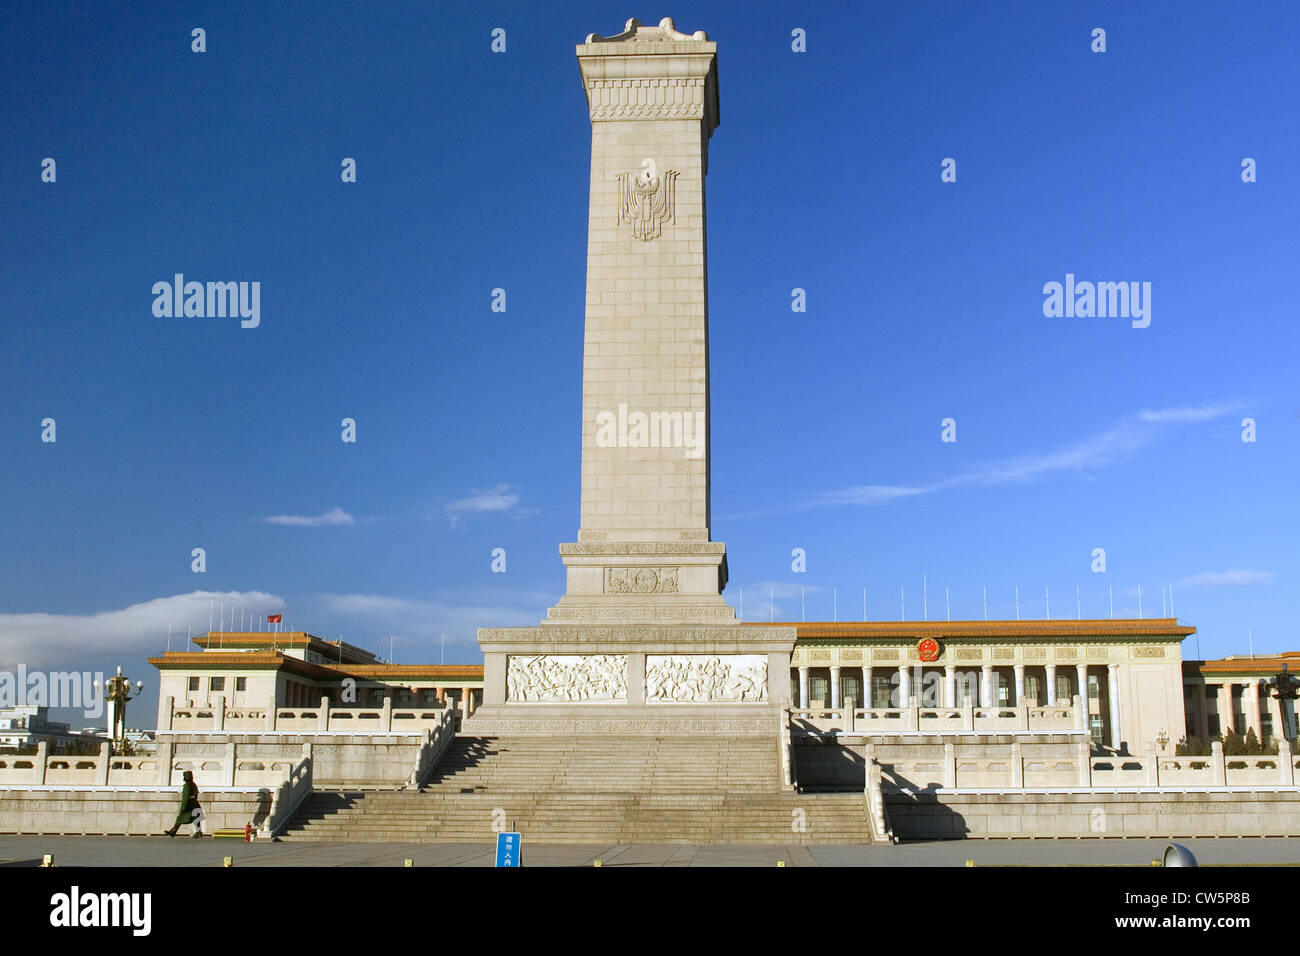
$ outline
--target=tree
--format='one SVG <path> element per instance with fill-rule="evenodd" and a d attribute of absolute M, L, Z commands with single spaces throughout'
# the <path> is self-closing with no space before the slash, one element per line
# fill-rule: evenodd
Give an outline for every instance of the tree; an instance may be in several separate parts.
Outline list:
<path fill-rule="evenodd" d="M 1222 736 L 1223 751 L 1225 756 L 1238 756 L 1246 754 L 1246 741 L 1240 734 L 1235 731 L 1230 731 Z"/>
<path fill-rule="evenodd" d="M 1253 726 L 1248 729 L 1244 742 L 1245 748 L 1244 754 L 1252 755 L 1257 755 L 1262 753 L 1261 745 Z"/>

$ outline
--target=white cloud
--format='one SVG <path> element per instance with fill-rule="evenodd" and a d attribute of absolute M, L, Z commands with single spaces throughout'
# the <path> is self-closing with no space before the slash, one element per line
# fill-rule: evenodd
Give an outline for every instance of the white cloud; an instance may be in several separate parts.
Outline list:
<path fill-rule="evenodd" d="M 435 595 L 429 598 L 409 598 L 375 594 L 323 594 L 318 597 L 321 613 L 346 624 L 344 640 L 358 645 L 368 640 L 368 648 L 388 657 L 387 635 L 395 634 L 394 652 L 399 663 L 439 663 L 443 635 L 449 647 L 460 644 L 453 660 L 466 660 L 465 645 L 477 653 L 476 631 L 481 627 L 535 625 L 544 617 L 547 607 L 555 603 L 555 594 L 499 588 L 488 592 Z M 366 636 L 360 639 L 356 635 L 359 630 Z"/>
<path fill-rule="evenodd" d="M 286 526 L 311 527 L 349 525 L 356 523 L 352 515 L 336 507 L 318 516 L 304 516 L 286 515 L 270 516 L 262 519 L 265 523 Z"/>
<path fill-rule="evenodd" d="M 484 490 L 472 489 L 469 496 L 447 504 L 444 509 L 452 527 L 456 527 L 462 518 L 470 514 L 495 513 L 519 516 L 536 513 L 520 507 L 520 496 L 512 490 L 512 485 L 505 483 L 499 483 L 489 489 Z"/>
<path fill-rule="evenodd" d="M 977 466 L 966 472 L 926 485 L 868 485 L 852 486 L 823 493 L 801 504 L 797 510 L 848 505 L 870 506 L 927 494 L 962 485 L 995 485 L 1026 482 L 1055 473 L 1086 473 L 1130 458 L 1153 440 L 1163 425 L 1204 421 L 1230 413 L 1239 406 L 1224 405 L 1220 406 L 1183 407 L 1141 411 L 1130 420 L 1123 421 L 1104 432 L 1050 452 L 1025 455 Z"/>
<path fill-rule="evenodd" d="M 1143 422 L 1160 424 L 1165 423 L 1187 423 L 1205 421 L 1238 410 L 1241 406 L 1237 404 L 1230 405 L 1191 407 L 1178 407 L 1155 410 L 1145 410 L 1139 413 L 1138 418 Z"/>
<path fill-rule="evenodd" d="M 1255 570 L 1228 570 L 1219 572 L 1203 572 L 1189 576 L 1178 582 L 1180 587 L 1201 587 L 1205 588 L 1244 587 L 1271 584 L 1274 578 L 1273 572 Z"/>
<path fill-rule="evenodd" d="M 200 592 L 157 598 L 123 608 L 83 615 L 40 613 L 0 614 L 0 668 L 10 669 L 20 663 L 30 668 L 76 669 L 80 659 L 129 654 L 154 655 L 166 649 L 169 619 L 172 631 L 171 650 L 195 650 L 186 643 L 187 628 L 195 635 L 208 631 L 210 601 L 217 608 L 224 604 L 228 629 L 239 626 L 241 610 L 246 627 L 253 628 L 253 620 L 265 621 L 264 614 L 282 609 L 285 603 L 279 596 L 259 591 L 241 592 Z M 217 630 L 215 617 L 211 625 Z"/>

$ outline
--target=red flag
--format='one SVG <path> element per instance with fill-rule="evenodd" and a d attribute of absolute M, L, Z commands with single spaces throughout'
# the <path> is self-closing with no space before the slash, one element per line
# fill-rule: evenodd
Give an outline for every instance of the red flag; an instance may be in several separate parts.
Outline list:
<path fill-rule="evenodd" d="M 277 613 L 279 614 L 267 615 L 267 623 L 282 623 L 283 613 Z"/>

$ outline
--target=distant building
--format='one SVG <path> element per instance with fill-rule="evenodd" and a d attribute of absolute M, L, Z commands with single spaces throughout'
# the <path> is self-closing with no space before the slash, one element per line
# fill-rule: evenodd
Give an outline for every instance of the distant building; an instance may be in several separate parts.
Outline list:
<path fill-rule="evenodd" d="M 40 706 L 21 706 L 23 707 L 0 708 L 0 749 L 32 748 L 45 741 L 51 753 L 66 752 L 75 744 L 104 739 L 102 731 L 96 730 L 80 733 L 72 732 L 68 723 L 48 720 L 49 707 Z"/>
<path fill-rule="evenodd" d="M 481 700 L 483 665 L 398 665 L 380 661 L 374 654 L 342 641 L 327 641 L 306 632 L 213 632 L 192 639 L 199 651 L 169 652 L 148 661 L 160 670 L 159 726 L 166 726 L 165 708 L 170 697 L 175 707 L 212 707 L 220 697 L 227 709 L 305 708 L 318 706 L 324 696 L 338 708 L 381 706 L 386 698 L 394 708 L 437 707 L 453 706 L 471 713 Z"/>
<path fill-rule="evenodd" d="M 1296 732 L 1295 701 L 1285 704 L 1285 724 L 1280 702 L 1272 696 L 1267 684 L 1287 665 L 1293 676 L 1300 677 L 1300 651 L 1289 651 L 1276 655 L 1235 655 L 1212 661 L 1184 661 L 1182 665 L 1186 716 L 1186 735 L 1204 740 L 1216 738 L 1232 730 L 1244 735 L 1252 728 L 1261 742 L 1286 732 L 1293 736 Z"/>

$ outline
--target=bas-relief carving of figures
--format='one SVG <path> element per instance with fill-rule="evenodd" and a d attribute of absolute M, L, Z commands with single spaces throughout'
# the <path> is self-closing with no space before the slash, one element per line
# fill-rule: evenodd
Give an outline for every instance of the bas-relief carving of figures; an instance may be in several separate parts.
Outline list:
<path fill-rule="evenodd" d="M 507 699 L 511 701 L 532 702 L 556 702 L 626 700 L 628 660 L 624 655 L 539 655 L 539 656 L 509 656 L 507 670 Z"/>
<path fill-rule="evenodd" d="M 767 700 L 767 659 L 759 654 L 729 657 L 688 655 L 648 656 L 646 660 L 646 702 L 712 702 L 716 701 L 755 702 Z"/>

